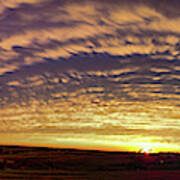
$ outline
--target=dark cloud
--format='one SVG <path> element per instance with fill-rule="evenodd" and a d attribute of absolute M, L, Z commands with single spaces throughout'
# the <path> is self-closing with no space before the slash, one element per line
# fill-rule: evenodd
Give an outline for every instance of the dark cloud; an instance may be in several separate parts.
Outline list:
<path fill-rule="evenodd" d="M 4 67 L 1 71 L 2 75 L 9 66 L 5 63 L 11 61 L 12 66 L 11 70 L 15 70 L 26 64 L 30 65 L 43 60 L 43 58 L 49 58 L 68 57 L 73 54 L 77 54 L 82 52 L 89 53 L 93 51 L 100 52 L 107 52 L 113 55 L 130 55 L 135 53 L 144 54 L 158 54 L 165 51 L 169 51 L 169 55 L 178 58 L 178 50 L 170 44 L 168 46 L 166 37 L 173 36 L 171 42 L 179 42 L 178 28 L 174 28 L 177 26 L 179 20 L 171 20 L 165 17 L 163 13 L 161 15 L 161 7 L 157 10 L 151 7 L 161 6 L 154 1 L 148 1 L 148 4 L 144 1 L 129 1 L 127 4 L 127 1 L 102 1 L 67 1 L 33 1 L 28 3 L 22 0 L 15 4 L 10 8 L 11 3 L 9 2 L 8 6 L 3 12 L 0 22 L 0 33 L 2 38 L 0 45 L 3 52 L 0 58 L 7 60 L 0 63 Z M 175 0 L 168 5 L 165 1 L 163 6 L 167 5 L 168 7 L 175 6 Z M 20 51 L 12 47 L 22 47 Z M 111 8 L 114 4 L 116 7 L 114 10 Z M 21 61 L 17 61 L 14 59 L 21 59 Z M 156 25 L 160 27 L 158 31 Z M 128 6 L 132 6 L 131 10 Z M 126 46 L 126 50 L 122 49 Z M 167 24 L 170 23 L 172 27 Z M 9 58 L 5 55 L 8 54 Z"/>

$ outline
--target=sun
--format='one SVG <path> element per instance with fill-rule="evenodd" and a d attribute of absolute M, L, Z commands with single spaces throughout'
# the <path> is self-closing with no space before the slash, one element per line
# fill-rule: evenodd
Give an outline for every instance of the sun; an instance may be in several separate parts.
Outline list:
<path fill-rule="evenodd" d="M 149 154 L 152 153 L 152 149 L 148 147 L 144 147 L 146 148 L 143 148 L 141 152 L 145 154 Z"/>
<path fill-rule="evenodd" d="M 136 142 L 134 141 L 122 144 L 125 146 L 123 147 L 128 147 L 127 150 L 129 151 L 145 154 L 155 154 L 163 152 L 167 153 L 168 152 L 173 152 L 180 153 L 180 146 L 175 144 L 163 142 L 164 143 L 160 142 L 150 142 L 150 140 L 146 142 L 143 141 L 145 140 Z"/>
<path fill-rule="evenodd" d="M 147 143 L 143 144 L 143 146 L 141 143 L 141 149 L 138 151 L 141 153 L 143 153 L 147 155 L 154 152 L 152 146 L 153 145 L 145 144 Z"/>

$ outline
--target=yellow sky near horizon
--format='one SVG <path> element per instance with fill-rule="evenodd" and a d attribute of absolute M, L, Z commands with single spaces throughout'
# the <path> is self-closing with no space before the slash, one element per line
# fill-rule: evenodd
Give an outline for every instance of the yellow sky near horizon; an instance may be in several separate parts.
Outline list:
<path fill-rule="evenodd" d="M 39 101 L 35 101 L 33 106 L 16 107 L 0 110 L 1 122 L 0 144 L 15 144 L 33 146 L 44 146 L 64 148 L 91 149 L 113 151 L 135 151 L 137 152 L 148 147 L 153 152 L 180 152 L 180 145 L 177 141 L 176 137 L 179 137 L 180 132 L 178 126 L 179 109 L 171 104 L 173 103 L 169 101 L 163 102 L 151 102 L 147 103 L 139 102 L 125 102 L 116 100 L 110 101 L 98 101 L 97 98 L 95 104 L 90 102 L 96 98 L 92 96 L 91 98 L 86 96 L 81 101 L 81 97 L 72 99 L 69 103 L 65 101 L 52 105 L 54 102 L 44 105 L 39 105 Z M 74 102 L 80 102 L 76 105 L 72 105 L 74 100 Z"/>

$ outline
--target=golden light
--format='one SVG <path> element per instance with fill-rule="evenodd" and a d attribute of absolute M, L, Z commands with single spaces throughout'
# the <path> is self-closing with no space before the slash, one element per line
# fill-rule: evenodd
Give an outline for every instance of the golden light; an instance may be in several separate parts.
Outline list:
<path fill-rule="evenodd" d="M 142 150 L 141 152 L 148 155 L 148 154 L 152 153 L 152 150 L 148 147 L 143 149 Z"/>
<path fill-rule="evenodd" d="M 148 154 L 152 153 L 169 152 L 180 152 L 180 147 L 178 145 L 169 143 L 153 142 L 141 142 L 137 143 L 132 142 L 131 144 L 131 148 L 128 149 L 131 151 L 135 151 L 141 153 Z"/>
<path fill-rule="evenodd" d="M 139 148 L 140 148 L 139 152 L 142 153 L 147 154 L 147 155 L 151 153 L 154 153 L 156 151 L 152 149 L 155 149 L 154 145 L 155 146 L 153 143 L 141 143 L 140 145 L 139 143 Z"/>

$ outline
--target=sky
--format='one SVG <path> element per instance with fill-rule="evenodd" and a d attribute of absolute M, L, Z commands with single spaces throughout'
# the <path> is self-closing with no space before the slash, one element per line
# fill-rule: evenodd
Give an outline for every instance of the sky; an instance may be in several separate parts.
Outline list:
<path fill-rule="evenodd" d="M 23 145 L 89 149 L 128 151 L 137 151 L 147 148 L 152 149 L 153 152 L 166 151 L 180 152 L 180 11 L 180 0 L 67 0 L 0 0 L 0 144 L 19 144 Z"/>

